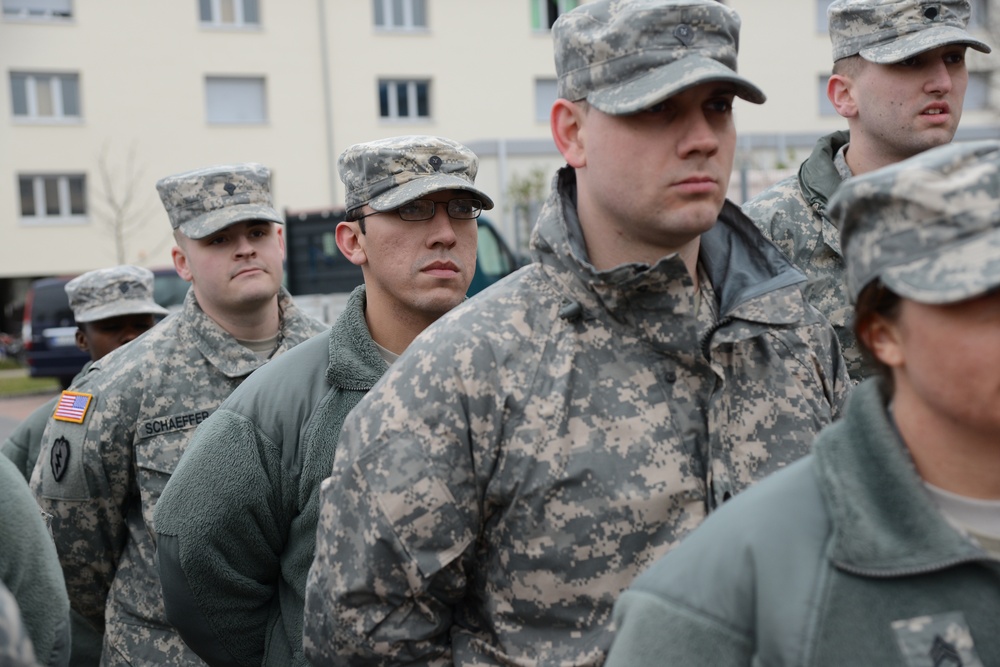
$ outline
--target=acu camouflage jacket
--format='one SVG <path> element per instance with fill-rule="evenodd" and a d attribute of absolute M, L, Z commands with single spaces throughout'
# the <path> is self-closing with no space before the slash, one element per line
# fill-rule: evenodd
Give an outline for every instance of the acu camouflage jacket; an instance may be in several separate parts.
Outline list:
<path fill-rule="evenodd" d="M 702 521 L 709 510 L 763 476 L 806 454 L 816 432 L 836 417 L 849 385 L 834 331 L 800 294 L 802 277 L 736 208 L 728 202 L 717 225 L 703 236 L 700 263 L 714 286 L 720 318 L 705 329 L 694 315 L 694 285 L 680 257 L 668 255 L 653 266 L 625 265 L 600 273 L 588 263 L 575 210 L 575 174 L 562 169 L 533 235 L 535 262 L 466 302 L 424 331 L 345 421 L 331 476 L 322 487 L 316 554 L 307 583 L 304 646 L 314 665 L 409 664 L 448 665 L 600 665 L 611 642 L 611 605 L 633 578 Z"/>
<path fill-rule="evenodd" d="M 32 478 L 32 486 L 42 508 L 53 515 L 52 528 L 72 607 L 96 628 L 106 630 L 102 664 L 203 665 L 166 620 L 155 562 L 155 533 L 152 520 L 155 504 L 195 430 L 247 376 L 265 361 L 237 342 L 202 311 L 190 289 L 182 309 L 134 341 L 96 362 L 89 373 L 71 388 L 73 392 L 90 397 L 79 423 L 51 419 L 43 437 L 41 456 Z M 323 325 L 300 312 L 283 289 L 278 297 L 283 313 L 282 337 L 275 356 L 325 329 Z"/>

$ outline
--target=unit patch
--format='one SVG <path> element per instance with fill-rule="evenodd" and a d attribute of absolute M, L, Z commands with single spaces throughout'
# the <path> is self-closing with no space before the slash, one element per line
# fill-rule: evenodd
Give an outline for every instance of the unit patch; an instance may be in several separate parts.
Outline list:
<path fill-rule="evenodd" d="M 50 452 L 50 464 L 53 475 L 56 482 L 61 482 L 68 468 L 70 453 L 69 441 L 64 437 L 60 435 L 53 443 Z"/>
<path fill-rule="evenodd" d="M 971 634 L 962 612 L 954 612 L 894 621 L 892 627 L 906 664 L 939 667 L 984 667 L 977 654 Z"/>
<path fill-rule="evenodd" d="M 83 423 L 91 402 L 93 395 L 84 393 L 69 391 L 63 391 L 53 414 L 54 419 L 61 421 L 76 423 Z"/>

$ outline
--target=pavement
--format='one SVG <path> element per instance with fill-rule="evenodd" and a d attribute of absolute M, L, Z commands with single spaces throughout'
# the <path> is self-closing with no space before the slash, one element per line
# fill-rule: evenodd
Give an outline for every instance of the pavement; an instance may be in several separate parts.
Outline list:
<path fill-rule="evenodd" d="M 9 398 L 0 397 L 0 442 L 6 439 L 19 423 L 37 408 L 59 394 L 58 390 Z M 27 372 L 22 369 L 13 369 L 9 370 L 0 370 L 0 377 L 23 375 Z"/>

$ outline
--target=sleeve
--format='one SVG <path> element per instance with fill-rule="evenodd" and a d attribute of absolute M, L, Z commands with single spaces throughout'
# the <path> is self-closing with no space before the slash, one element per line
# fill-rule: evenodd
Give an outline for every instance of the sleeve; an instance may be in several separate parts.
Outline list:
<path fill-rule="evenodd" d="M 69 658 L 69 603 L 59 562 L 41 514 L 28 486 L 12 463 L 0 457 L 0 532 L 0 579 L 15 597 L 40 665 L 67 665 Z"/>
<path fill-rule="evenodd" d="M 39 407 L 19 424 L 0 447 L 0 451 L 17 466 L 25 480 L 29 480 L 40 451 L 42 435 L 46 424 L 54 410 L 57 399 L 53 399 Z"/>
<path fill-rule="evenodd" d="M 482 489 L 474 470 L 491 470 L 493 465 L 480 454 L 487 443 L 476 441 L 473 414 L 489 410 L 492 417 L 496 407 L 469 396 L 449 358 L 447 347 L 431 352 L 433 341 L 427 338 L 421 350 L 412 347 L 393 366 L 383 380 L 347 417 L 337 446 L 332 475 L 321 486 L 316 551 L 307 584 L 303 643 L 306 655 L 313 665 L 411 664 L 451 665 L 450 637 L 455 611 L 466 595 L 467 576 L 481 522 Z M 480 381 L 481 395 L 498 393 L 491 383 Z M 500 421 L 483 414 L 480 423 Z"/>
<path fill-rule="evenodd" d="M 157 558 L 167 617 L 188 645 L 210 665 L 261 665 L 264 659 L 269 619 L 277 600 L 281 556 L 291 517 L 282 502 L 281 488 L 291 483 L 282 478 L 280 447 L 271 442 L 250 419 L 222 407 L 200 425 L 157 504 L 154 515 L 157 537 Z"/>
<path fill-rule="evenodd" d="M 134 481 L 132 458 L 136 406 L 119 393 L 104 395 L 89 392 L 85 385 L 73 393 L 87 398 L 85 407 L 82 399 L 72 421 L 50 419 L 42 439 L 42 451 L 31 478 L 32 489 L 41 508 L 51 516 L 51 530 L 65 579 L 71 606 L 96 630 L 103 632 L 106 601 L 127 537 L 126 511 Z"/>

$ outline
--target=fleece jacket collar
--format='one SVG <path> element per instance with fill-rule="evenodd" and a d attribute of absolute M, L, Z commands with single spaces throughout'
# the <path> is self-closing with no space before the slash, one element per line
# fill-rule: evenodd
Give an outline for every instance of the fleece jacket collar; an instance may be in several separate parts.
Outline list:
<path fill-rule="evenodd" d="M 850 418 L 837 422 L 821 434 L 815 447 L 819 483 L 828 504 L 834 528 L 830 556 L 835 565 L 850 572 L 875 577 L 890 577 L 932 571 L 963 562 L 988 559 L 987 554 L 953 528 L 940 512 L 924 487 L 906 447 L 887 413 L 888 398 L 879 379 L 868 379 L 852 392 L 847 409 Z"/>
<path fill-rule="evenodd" d="M 533 258 L 570 280 L 560 280 L 568 292 L 583 305 L 598 303 L 620 321 L 626 321 L 629 308 L 636 307 L 682 313 L 686 307 L 684 299 L 678 297 L 678 286 L 691 287 L 693 283 L 682 260 L 675 254 L 666 256 L 653 265 L 628 263 L 600 272 L 589 261 L 576 207 L 576 177 L 573 168 L 564 167 L 556 174 L 551 194 L 542 211 L 532 239 Z M 775 246 L 767 241 L 748 217 L 736 206 L 727 200 L 716 224 L 702 236 L 699 259 L 710 280 L 719 300 L 719 312 L 724 316 L 774 324 L 791 324 L 803 318 L 805 305 L 801 298 L 788 298 L 786 290 L 806 281 L 805 276 L 789 262 Z"/>
<path fill-rule="evenodd" d="M 365 315 L 366 293 L 364 284 L 354 289 L 350 295 L 346 307 L 331 328 L 329 336 L 329 364 L 326 370 L 326 380 L 332 386 L 348 390 L 369 391 L 389 367 L 380 354 L 367 327 Z"/>

